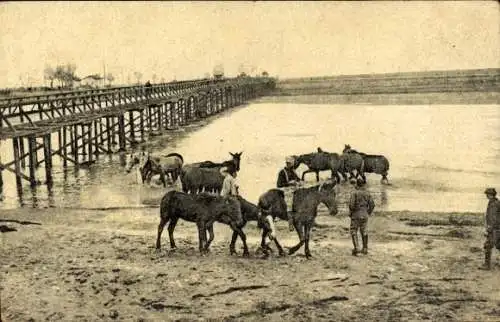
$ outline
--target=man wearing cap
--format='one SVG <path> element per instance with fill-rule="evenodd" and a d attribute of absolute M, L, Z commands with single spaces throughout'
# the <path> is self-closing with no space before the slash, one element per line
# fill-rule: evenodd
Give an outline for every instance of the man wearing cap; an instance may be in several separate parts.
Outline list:
<path fill-rule="evenodd" d="M 484 192 L 486 196 L 489 201 L 487 207 L 485 215 L 485 226 L 486 230 L 485 234 L 486 240 L 484 244 L 485 258 L 484 264 L 480 269 L 491 269 L 491 259 L 492 249 L 496 246 L 497 249 L 500 250 L 500 201 L 496 197 L 497 191 L 493 188 L 487 188 Z"/>
<path fill-rule="evenodd" d="M 279 171 L 277 182 L 277 187 L 284 191 L 285 195 L 285 198 L 289 212 L 292 209 L 291 205 L 293 198 L 293 192 L 298 184 L 300 180 L 294 169 L 295 160 L 293 156 L 288 156 L 285 160 L 286 163 L 284 168 Z M 293 221 L 290 215 L 288 220 L 289 224 L 289 230 L 292 231 L 294 230 Z"/>
<path fill-rule="evenodd" d="M 353 247 L 352 255 L 356 256 L 359 252 L 358 233 L 359 229 L 361 233 L 363 246 L 361 253 L 366 254 L 368 253 L 368 239 L 367 226 L 368 218 L 373 212 L 375 205 L 373 199 L 369 193 L 369 192 L 364 189 L 364 180 L 358 179 L 350 183 L 355 183 L 355 189 L 352 193 L 349 200 L 349 206 L 351 222 L 350 225 L 350 232 L 354 248 Z"/>

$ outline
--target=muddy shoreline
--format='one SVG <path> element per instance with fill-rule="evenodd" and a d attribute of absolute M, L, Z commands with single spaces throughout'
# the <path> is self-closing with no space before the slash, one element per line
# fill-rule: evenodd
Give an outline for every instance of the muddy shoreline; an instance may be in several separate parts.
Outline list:
<path fill-rule="evenodd" d="M 175 232 L 178 250 L 174 252 L 168 248 L 168 233 L 162 237 L 163 250 L 157 254 L 154 248 L 159 209 L 152 207 L 141 209 L 80 210 L 76 209 L 10 210 L 0 212 L 0 224 L 17 230 L 1 234 L 1 312 L 3 321 L 94 321 L 98 320 L 149 321 L 191 321 L 212 319 L 230 321 L 279 321 L 351 321 L 355 320 L 398 321 L 402 320 L 495 321 L 500 313 L 499 279 L 500 259 L 497 252 L 493 255 L 494 270 L 487 272 L 476 269 L 482 262 L 482 214 L 391 212 L 377 212 L 370 222 L 370 255 L 356 257 L 350 256 L 351 244 L 348 232 L 348 218 L 342 213 L 332 218 L 321 210 L 312 237 L 312 260 L 306 260 L 301 249 L 296 255 L 261 259 L 258 251 L 259 233 L 252 222 L 245 228 L 252 257 L 243 259 L 238 241 L 239 256 L 230 256 L 228 247 L 231 233 L 225 226 L 217 224 L 215 228 L 216 237 L 209 256 L 199 257 L 196 230 L 193 224 L 180 222 Z M 285 248 L 298 242 L 296 233 L 288 232 L 287 223 L 277 222 L 278 235 Z"/>

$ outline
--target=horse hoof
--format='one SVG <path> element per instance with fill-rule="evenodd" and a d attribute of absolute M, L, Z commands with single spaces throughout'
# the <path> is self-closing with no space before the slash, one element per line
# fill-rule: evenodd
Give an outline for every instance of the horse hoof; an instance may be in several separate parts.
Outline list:
<path fill-rule="evenodd" d="M 307 257 L 305 258 L 309 260 L 313 258 L 311 254 L 306 254 L 305 256 Z"/>
<path fill-rule="evenodd" d="M 283 251 L 279 252 L 279 257 L 286 257 L 287 254 Z"/>

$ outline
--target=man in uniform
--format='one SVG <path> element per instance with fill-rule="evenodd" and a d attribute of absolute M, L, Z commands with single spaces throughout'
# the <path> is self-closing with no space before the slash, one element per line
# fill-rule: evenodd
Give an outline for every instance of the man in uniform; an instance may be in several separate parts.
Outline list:
<path fill-rule="evenodd" d="M 292 156 L 287 156 L 285 161 L 286 163 L 284 168 L 280 170 L 277 180 L 277 187 L 284 191 L 285 195 L 285 200 L 287 204 L 288 211 L 292 209 L 291 205 L 293 201 L 293 193 L 300 180 L 294 169 L 295 160 Z M 289 224 L 289 230 L 292 231 L 294 230 L 293 221 L 290 215 L 288 220 Z"/>
<path fill-rule="evenodd" d="M 362 179 L 358 179 L 354 182 L 355 188 L 350 197 L 349 204 L 350 216 L 351 220 L 350 227 L 350 232 L 354 248 L 351 254 L 355 256 L 359 253 L 358 230 L 360 230 L 362 238 L 363 246 L 361 253 L 366 254 L 368 253 L 368 239 L 367 226 L 368 218 L 373 212 L 375 205 L 373 199 L 369 193 L 369 192 L 364 189 L 364 183 Z"/>
<path fill-rule="evenodd" d="M 496 197 L 497 191 L 493 188 L 487 188 L 484 193 L 489 201 L 487 207 L 485 215 L 485 226 L 486 230 L 485 234 L 486 240 L 484 244 L 485 260 L 484 265 L 479 268 L 488 270 L 491 269 L 491 258 L 492 250 L 495 246 L 500 251 L 500 201 Z"/>

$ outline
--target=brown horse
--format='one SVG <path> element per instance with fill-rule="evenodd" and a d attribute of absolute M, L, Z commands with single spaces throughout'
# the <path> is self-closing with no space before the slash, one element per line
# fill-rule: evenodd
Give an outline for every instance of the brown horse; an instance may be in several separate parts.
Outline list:
<path fill-rule="evenodd" d="M 385 156 L 381 155 L 372 155 L 359 152 L 351 148 L 350 144 L 346 144 L 343 151 L 344 153 L 349 154 L 358 155 L 362 157 L 364 162 L 364 173 L 373 173 L 378 174 L 382 176 L 381 183 L 389 183 L 387 178 L 390 165 L 388 160 Z M 366 177 L 362 176 L 362 177 L 366 184 Z"/>

